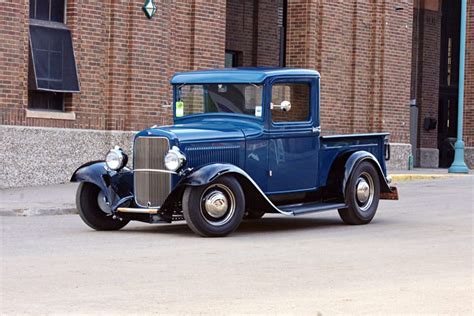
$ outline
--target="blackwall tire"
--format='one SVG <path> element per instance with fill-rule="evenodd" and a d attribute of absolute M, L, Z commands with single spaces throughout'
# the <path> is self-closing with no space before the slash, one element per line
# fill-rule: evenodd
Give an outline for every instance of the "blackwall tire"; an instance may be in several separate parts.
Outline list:
<path fill-rule="evenodd" d="M 343 209 L 339 209 L 339 214 L 344 223 L 352 225 L 361 225 L 370 223 L 376 213 L 378 206 L 380 194 L 380 182 L 378 173 L 372 163 L 365 161 L 363 161 L 354 169 L 346 186 L 346 192 L 345 201 L 348 207 Z"/>
<path fill-rule="evenodd" d="M 98 203 L 98 197 L 100 190 L 100 188 L 91 183 L 84 182 L 79 185 L 76 195 L 76 203 L 77 209 L 82 220 L 90 227 L 96 230 L 101 231 L 119 230 L 130 222 L 126 220 L 113 219 L 113 217 L 101 210 Z"/>
<path fill-rule="evenodd" d="M 190 186 L 186 188 L 183 197 L 183 215 L 189 227 L 197 234 L 204 237 L 220 237 L 225 236 L 235 231 L 242 221 L 245 209 L 245 197 L 242 189 L 238 181 L 234 178 L 230 176 L 223 176 L 206 185 L 195 187 Z"/>

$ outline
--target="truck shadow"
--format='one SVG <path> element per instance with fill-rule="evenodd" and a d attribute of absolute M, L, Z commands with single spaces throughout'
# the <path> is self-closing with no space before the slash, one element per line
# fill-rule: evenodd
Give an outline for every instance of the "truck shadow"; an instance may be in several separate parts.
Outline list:
<path fill-rule="evenodd" d="M 334 229 L 347 228 L 339 218 L 317 217 L 319 218 L 309 217 L 301 217 L 297 218 L 291 217 L 266 217 L 256 220 L 244 220 L 236 231 L 231 236 L 238 236 L 252 234 L 261 234 L 271 232 L 276 234 L 279 232 L 298 232 L 306 230 L 323 229 Z M 151 233 L 169 235 L 196 236 L 194 234 L 184 221 L 179 223 L 147 226 L 125 227 L 122 232 L 137 233 Z"/>

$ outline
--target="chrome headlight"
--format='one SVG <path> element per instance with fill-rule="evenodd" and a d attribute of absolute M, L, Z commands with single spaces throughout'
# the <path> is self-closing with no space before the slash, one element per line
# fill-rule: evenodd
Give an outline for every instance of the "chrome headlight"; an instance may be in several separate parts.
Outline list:
<path fill-rule="evenodd" d="M 177 146 L 173 146 L 168 152 L 165 156 L 164 160 L 165 166 L 168 170 L 172 171 L 176 171 L 183 166 L 186 161 L 186 159 L 185 155 L 181 152 Z"/>
<path fill-rule="evenodd" d="M 126 165 L 128 158 L 127 156 L 120 147 L 116 146 L 108 152 L 105 159 L 106 164 L 109 169 L 117 171 L 118 170 L 122 168 Z"/>

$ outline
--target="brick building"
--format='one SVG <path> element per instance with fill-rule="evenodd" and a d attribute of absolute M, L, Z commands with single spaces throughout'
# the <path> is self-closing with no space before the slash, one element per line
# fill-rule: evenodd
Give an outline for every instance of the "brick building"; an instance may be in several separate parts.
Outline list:
<path fill-rule="evenodd" d="M 20 0 L 3 2 L 0 6 L 0 136 L 2 168 L 0 175 L 0 186 L 16 186 L 67 181 L 74 168 L 88 160 L 101 159 L 110 146 L 120 144 L 130 152 L 132 132 L 156 124 L 169 124 L 171 120 L 171 89 L 169 81 L 174 72 L 207 68 L 245 66 L 281 66 L 317 69 L 321 74 L 321 109 L 322 129 L 324 134 L 390 131 L 393 152 L 390 168 L 407 168 L 409 155 L 413 153 L 417 165 L 434 167 L 448 163 L 450 152 L 449 142 L 452 135 L 456 77 L 456 27 L 448 27 L 459 23 L 458 0 L 387 0 L 365 1 L 281 0 L 156 0 L 156 15 L 149 20 L 142 11 L 143 1 Z M 468 0 L 468 31 L 465 96 L 465 136 L 467 159 L 472 167 L 474 163 L 474 19 L 473 0 Z M 448 89 L 444 79 L 448 71 L 451 80 Z M 61 37 L 62 50 L 54 48 Z M 448 59 L 450 67 L 443 66 Z"/>

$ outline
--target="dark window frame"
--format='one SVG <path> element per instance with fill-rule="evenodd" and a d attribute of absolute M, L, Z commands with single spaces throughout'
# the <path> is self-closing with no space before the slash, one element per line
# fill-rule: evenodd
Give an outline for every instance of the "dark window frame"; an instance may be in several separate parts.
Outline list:
<path fill-rule="evenodd" d="M 28 105 L 28 109 L 39 110 L 56 111 L 65 112 L 65 102 L 68 97 L 69 93 L 80 92 L 80 83 L 77 70 L 77 66 L 72 45 L 72 35 L 69 29 L 65 24 L 67 17 L 67 0 L 30 0 L 30 9 L 29 13 L 30 19 L 29 46 L 29 64 Z M 49 29 L 54 29 L 63 30 L 69 32 L 70 39 L 63 33 L 63 39 L 61 43 L 61 49 L 57 52 L 62 59 L 59 68 L 55 69 L 50 69 L 54 64 L 50 63 L 51 57 L 48 57 L 47 70 L 51 77 L 37 78 L 37 66 L 40 64 L 35 64 L 34 54 L 35 52 L 31 32 L 32 27 L 43 27 Z M 64 85 L 55 89 L 49 89 L 49 83 L 45 90 L 44 80 L 53 80 L 54 76 L 52 73 L 58 72 L 62 81 L 67 80 L 66 86 L 71 87 L 70 79 L 74 80 L 72 86 L 73 90 L 62 89 Z M 47 41 L 48 45 L 44 53 L 54 53 L 51 45 L 57 45 L 52 42 Z M 43 12 L 39 15 L 38 5 L 43 5 Z M 65 69 L 65 65 L 69 65 L 69 69 Z M 38 83 L 42 78 L 43 82 Z M 44 72 L 44 61 L 43 64 L 42 62 Z M 72 57 L 65 57 L 69 55 Z"/>
<path fill-rule="evenodd" d="M 232 62 L 230 68 L 234 68 L 239 67 L 242 65 L 242 53 L 241 51 L 229 50 L 225 50 L 225 59 L 227 59 L 227 55 L 230 54 L 232 57 Z M 229 68 L 228 65 L 225 65 L 225 67 Z"/>
<path fill-rule="evenodd" d="M 66 18 L 67 0 L 30 0 L 29 16 L 31 20 L 32 19 L 47 21 L 62 23 L 66 23 Z M 45 2 L 47 2 L 47 8 L 48 14 L 47 12 L 48 17 L 46 18 L 43 16 L 39 16 L 38 9 L 38 2 L 44 2 L 39 4 L 45 5 Z M 56 12 L 53 12 L 54 7 L 55 9 L 60 11 Z M 59 9 L 58 7 L 59 4 Z"/>

